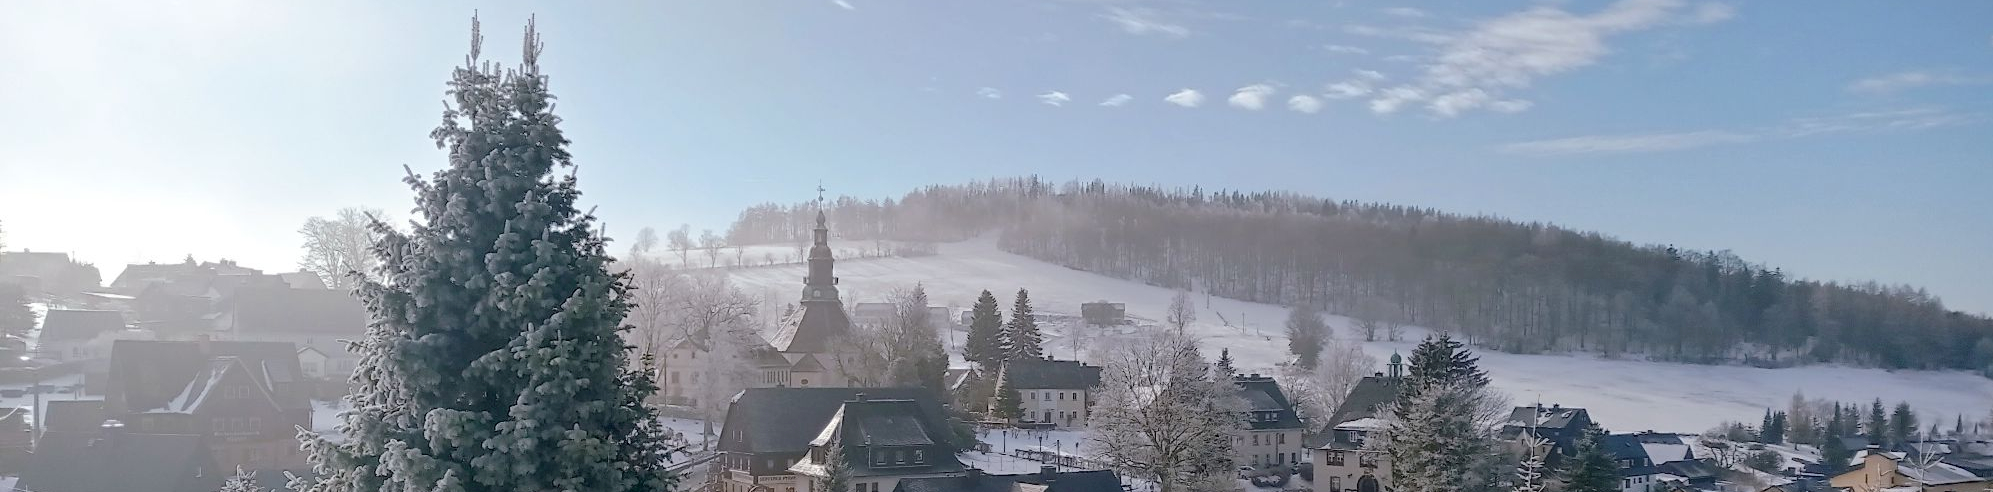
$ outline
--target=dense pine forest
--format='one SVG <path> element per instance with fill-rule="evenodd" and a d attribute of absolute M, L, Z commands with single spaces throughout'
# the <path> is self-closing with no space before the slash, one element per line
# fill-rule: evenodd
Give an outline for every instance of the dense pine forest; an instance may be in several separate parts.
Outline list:
<path fill-rule="evenodd" d="M 848 240 L 953 241 L 999 230 L 999 246 L 1010 252 L 1108 276 L 1263 303 L 1312 305 L 1375 325 L 1411 324 L 1454 331 L 1478 346 L 1510 352 L 1580 351 L 1678 361 L 1782 366 L 1818 362 L 1840 362 L 1889 368 L 1966 369 L 1993 375 L 1993 320 L 1946 309 L 1937 298 L 1916 287 L 1806 280 L 1728 253 L 1634 244 L 1597 233 L 1489 216 L 1467 216 L 1408 206 L 1340 201 L 1283 192 L 1208 191 L 1090 182 L 1049 183 L 1034 176 L 920 189 L 897 200 L 838 199 L 824 204 L 838 235 Z M 763 204 L 743 211 L 726 238 L 730 244 L 792 243 L 805 240 L 814 204 Z"/>

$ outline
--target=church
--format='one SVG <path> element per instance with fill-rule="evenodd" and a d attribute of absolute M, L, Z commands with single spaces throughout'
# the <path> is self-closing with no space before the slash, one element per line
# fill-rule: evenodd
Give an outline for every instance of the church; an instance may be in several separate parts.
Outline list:
<path fill-rule="evenodd" d="M 799 314 L 784 320 L 764 353 L 778 355 L 780 359 L 765 355 L 757 358 L 764 386 L 809 387 L 856 387 L 876 385 L 878 363 L 847 342 L 853 331 L 852 324 L 839 296 L 838 279 L 834 274 L 834 260 L 828 241 L 829 234 L 824 213 L 818 210 L 812 244 L 808 257 L 808 274 L 803 279 Z"/>

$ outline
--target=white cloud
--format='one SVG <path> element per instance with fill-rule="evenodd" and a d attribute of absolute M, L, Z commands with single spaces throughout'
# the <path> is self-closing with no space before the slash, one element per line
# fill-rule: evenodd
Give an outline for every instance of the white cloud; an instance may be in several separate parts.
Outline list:
<path fill-rule="evenodd" d="M 1418 89 L 1407 86 L 1400 86 L 1382 90 L 1378 92 L 1378 97 L 1369 102 L 1370 109 L 1376 114 L 1393 114 L 1405 104 L 1425 99 L 1426 95 Z"/>
<path fill-rule="evenodd" d="M 1351 34 L 1373 37 L 1409 40 L 1429 44 L 1442 44 L 1452 41 L 1453 36 L 1433 29 L 1415 26 L 1403 27 L 1382 27 L 1356 24 L 1344 26 L 1344 31 Z"/>
<path fill-rule="evenodd" d="M 1852 92 L 1871 93 L 1888 93 L 1906 89 L 1930 86 L 1955 85 L 1968 85 L 1993 83 L 1993 76 L 1964 76 L 1952 73 L 1943 73 L 1928 71 L 1906 71 L 1861 79 L 1849 84 L 1846 89 Z"/>
<path fill-rule="evenodd" d="M 1123 93 L 1111 96 L 1099 103 L 1099 106 L 1112 107 L 1117 107 L 1125 105 L 1133 99 L 1131 95 Z"/>
<path fill-rule="evenodd" d="M 1416 8 L 1408 7 L 1394 7 L 1381 10 L 1387 14 L 1400 17 L 1417 18 L 1426 17 L 1428 14 L 1424 11 Z"/>
<path fill-rule="evenodd" d="M 1488 107 L 1492 110 L 1503 113 L 1515 113 L 1527 110 L 1533 106 L 1533 102 L 1525 100 L 1514 99 L 1489 102 Z"/>
<path fill-rule="evenodd" d="M 1272 96 L 1278 90 L 1271 85 L 1263 83 L 1240 87 L 1233 95 L 1228 98 L 1228 104 L 1234 107 L 1249 110 L 1258 110 L 1264 107 L 1266 99 Z"/>
<path fill-rule="evenodd" d="M 1204 101 L 1204 96 L 1199 92 L 1193 89 L 1185 88 L 1164 98 L 1165 101 L 1182 107 L 1191 108 L 1199 106 Z"/>
<path fill-rule="evenodd" d="M 1065 103 L 1071 101 L 1071 97 L 1066 93 L 1059 91 L 1052 91 L 1036 95 L 1036 97 L 1043 103 L 1052 106 L 1057 107 L 1061 106 Z"/>
<path fill-rule="evenodd" d="M 846 0 L 832 0 L 832 3 L 841 8 L 845 10 L 856 10 L 855 6 L 854 6 Z"/>
<path fill-rule="evenodd" d="M 1307 95 L 1297 95 L 1290 98 L 1287 104 L 1289 109 L 1293 111 L 1309 114 L 1313 114 L 1319 112 L 1323 106 L 1323 102 L 1319 99 L 1315 97 Z"/>
<path fill-rule="evenodd" d="M 1331 44 L 1323 47 L 1323 49 L 1332 53 L 1363 55 L 1370 54 L 1369 50 L 1360 47 L 1336 44 Z"/>
<path fill-rule="evenodd" d="M 997 89 L 990 87 L 982 87 L 977 90 L 976 94 L 981 97 L 989 99 L 999 99 L 1002 97 L 1002 93 Z"/>
<path fill-rule="evenodd" d="M 1359 80 L 1351 80 L 1330 84 L 1325 87 L 1325 97 L 1332 99 L 1345 99 L 1365 96 L 1371 94 L 1374 90 L 1369 83 Z"/>
<path fill-rule="evenodd" d="M 1387 77 L 1380 72 L 1374 70 L 1360 69 L 1356 69 L 1352 72 L 1361 78 L 1371 80 L 1385 80 Z"/>
<path fill-rule="evenodd" d="M 1689 12 L 1682 0 L 1620 0 L 1588 15 L 1575 14 L 1547 4 L 1480 22 L 1464 33 L 1438 36 L 1415 29 L 1386 30 L 1353 25 L 1350 30 L 1358 34 L 1405 37 L 1440 44 L 1437 55 L 1416 82 L 1402 87 L 1409 91 L 1381 91 L 1371 108 L 1381 113 L 1393 112 L 1414 94 L 1434 94 L 1426 109 L 1441 117 L 1451 117 L 1476 108 L 1515 111 L 1528 108 L 1528 104 L 1503 97 L 1505 91 L 1530 87 L 1537 78 L 1564 73 L 1593 65 L 1612 51 L 1605 41 L 1616 35 L 1655 28 L 1670 23 L 1705 23 L 1722 21 L 1734 15 L 1734 10 L 1725 4 L 1707 3 Z"/>
<path fill-rule="evenodd" d="M 1920 108 L 1906 110 L 1854 113 L 1817 117 L 1791 118 L 1780 124 L 1751 130 L 1709 130 L 1685 132 L 1582 136 L 1512 143 L 1499 146 L 1498 150 L 1506 153 L 1541 156 L 1677 151 L 1706 147 L 1772 140 L 1794 139 L 1818 136 L 1913 131 L 1961 125 L 1978 121 L 1972 117 L 1937 108 Z"/>
<path fill-rule="evenodd" d="M 1154 10 L 1146 8 L 1134 8 L 1110 7 L 1107 13 L 1098 16 L 1120 26 L 1124 32 L 1137 35 L 1156 34 L 1179 38 L 1186 37 L 1191 32 L 1184 26 L 1162 20 Z"/>

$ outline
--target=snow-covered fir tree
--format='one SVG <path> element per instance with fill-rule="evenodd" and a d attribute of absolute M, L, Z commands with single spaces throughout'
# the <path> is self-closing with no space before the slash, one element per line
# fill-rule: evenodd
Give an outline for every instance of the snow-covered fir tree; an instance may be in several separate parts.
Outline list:
<path fill-rule="evenodd" d="M 1023 415 L 1022 402 L 1022 395 L 1008 377 L 1002 377 L 997 381 L 992 411 L 993 416 L 999 419 L 1008 420 L 1019 418 Z"/>
<path fill-rule="evenodd" d="M 1038 327 L 1028 291 L 1021 288 L 1016 295 L 1011 315 L 1005 329 L 1008 354 L 1007 360 L 1035 359 L 1044 358 L 1041 346 L 1043 339 Z"/>
<path fill-rule="evenodd" d="M 1548 441 L 1541 438 L 1532 433 L 1522 435 L 1517 444 L 1524 450 L 1524 457 L 1519 463 L 1515 472 L 1515 482 L 1511 489 L 1515 492 L 1544 492 L 1546 488 L 1545 465 L 1545 460 L 1549 447 Z"/>
<path fill-rule="evenodd" d="M 1233 443 L 1243 433 L 1245 405 L 1232 382 L 1215 380 L 1211 366 L 1200 356 L 1195 340 L 1167 332 L 1160 336 L 1124 344 L 1107 353 L 1103 361 L 1102 383 L 1089 431 L 1089 438 L 1102 446 L 1102 457 L 1136 475 L 1159 483 L 1163 492 L 1186 490 L 1230 490 L 1234 485 Z"/>
<path fill-rule="evenodd" d="M 631 368 L 619 332 L 629 305 L 625 276 L 612 272 L 595 219 L 576 208 L 579 193 L 546 78 L 537 62 L 543 46 L 530 20 L 525 28 L 523 60 L 514 70 L 480 59 L 481 36 L 473 18 L 472 51 L 449 83 L 451 102 L 432 136 L 449 154 L 448 166 L 425 178 L 410 175 L 418 218 L 405 233 L 376 223 L 381 278 L 368 280 L 358 289 L 374 320 L 365 338 L 353 347 L 361 354 L 337 440 L 299 431 L 318 479 L 291 478 L 292 488 L 305 492 L 667 491 L 675 481 L 664 465 L 669 455 L 665 430 L 642 401 L 657 390 L 647 373 Z"/>
<path fill-rule="evenodd" d="M 851 492 L 850 481 L 851 477 L 849 464 L 845 458 L 845 454 L 840 443 L 833 442 L 822 450 L 825 464 L 823 477 L 815 479 L 812 490 L 818 492 Z"/>
<path fill-rule="evenodd" d="M 1414 350 L 1400 396 L 1391 407 L 1388 427 L 1380 443 L 1391 462 L 1390 476 L 1393 489 L 1438 492 L 1486 490 L 1500 481 L 1496 476 L 1504 466 L 1492 458 L 1494 425 L 1503 402 L 1486 388 L 1487 375 L 1478 368 L 1477 361 L 1462 345 L 1445 334 L 1430 336 Z"/>
<path fill-rule="evenodd" d="M 1567 471 L 1564 492 L 1615 492 L 1619 490 L 1620 480 L 1619 469 L 1614 459 L 1603 446 L 1604 431 L 1594 425 L 1584 430 L 1583 436 L 1578 440 L 1573 457 L 1565 467 Z"/>
<path fill-rule="evenodd" d="M 1002 314 L 997 300 L 989 290 L 983 290 L 971 310 L 971 320 L 963 355 L 967 361 L 978 362 L 984 372 L 994 374 L 1007 354 Z"/>
<path fill-rule="evenodd" d="M 267 489 L 259 486 L 255 477 L 257 472 L 246 470 L 239 466 L 234 475 L 225 480 L 218 492 L 263 492 Z"/>
<path fill-rule="evenodd" d="M 1217 373 L 1217 379 L 1221 381 L 1232 381 L 1237 374 L 1235 363 L 1229 352 L 1229 348 L 1222 348 L 1220 356 L 1215 365 L 1215 369 Z"/>

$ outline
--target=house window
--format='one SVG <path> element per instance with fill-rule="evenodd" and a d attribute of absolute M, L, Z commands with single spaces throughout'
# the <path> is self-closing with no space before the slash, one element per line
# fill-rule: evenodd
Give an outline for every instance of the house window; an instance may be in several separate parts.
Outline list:
<path fill-rule="evenodd" d="M 1059 392 L 1058 395 L 1058 400 L 1062 401 L 1066 399 L 1066 393 L 1064 392 Z"/>
<path fill-rule="evenodd" d="M 1280 433 L 1282 434 L 1277 434 L 1277 438 L 1278 444 L 1282 444 L 1282 445 L 1286 444 L 1285 433 Z"/>
<path fill-rule="evenodd" d="M 1333 476 L 1329 478 L 1329 491 L 1334 492 L 1342 492 L 1340 477 Z"/>
<path fill-rule="evenodd" d="M 800 387 L 805 387 L 809 386 L 810 382 L 807 378 L 805 378 L 800 380 L 799 388 Z"/>
<path fill-rule="evenodd" d="M 924 456 L 924 450 L 913 450 L 913 459 L 915 464 L 924 464 L 925 461 Z"/>
<path fill-rule="evenodd" d="M 1037 392 L 1033 391 L 1032 392 L 1028 392 L 1029 396 L 1029 399 L 1035 401 L 1038 399 L 1037 396 Z"/>
<path fill-rule="evenodd" d="M 1329 451 L 1327 458 L 1327 464 L 1331 466 L 1345 466 L 1345 459 L 1344 452 L 1340 451 Z M 1332 490 L 1338 488 L 1331 486 Z"/>
<path fill-rule="evenodd" d="M 1359 462 L 1360 466 L 1373 468 L 1377 466 L 1377 460 L 1375 454 L 1371 453 L 1359 453 Z"/>
<path fill-rule="evenodd" d="M 1260 435 L 1254 433 L 1251 438 L 1252 444 L 1254 446 L 1260 446 Z"/>

